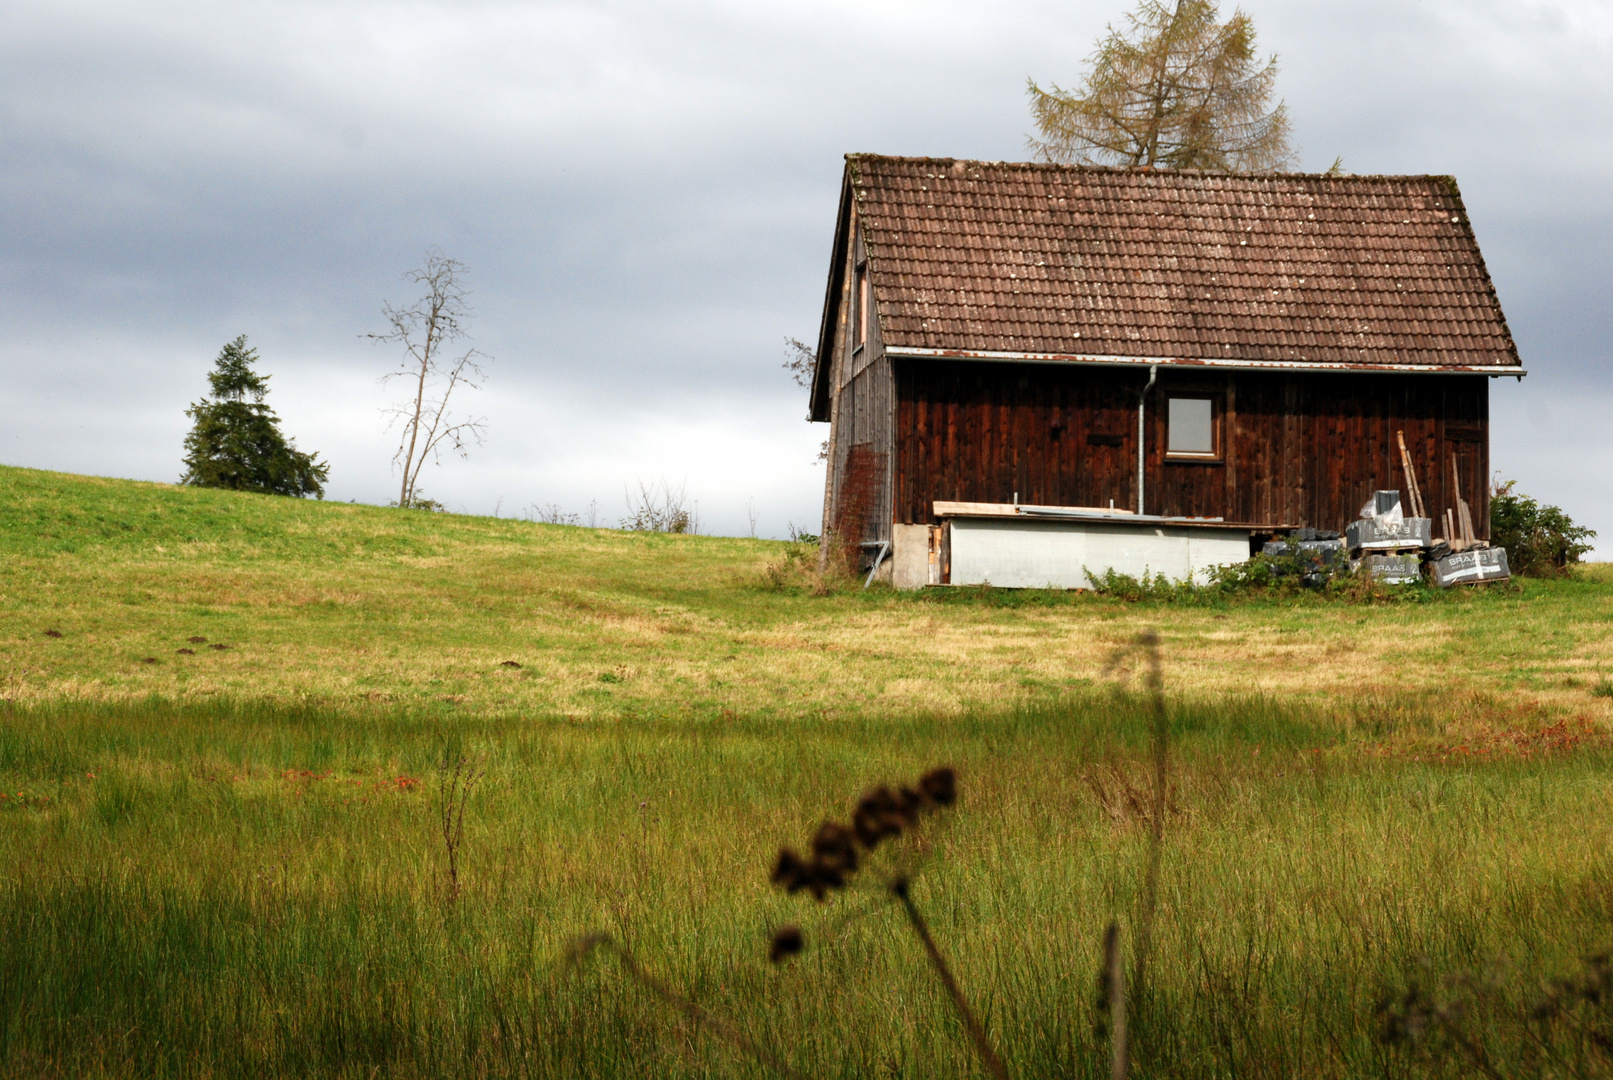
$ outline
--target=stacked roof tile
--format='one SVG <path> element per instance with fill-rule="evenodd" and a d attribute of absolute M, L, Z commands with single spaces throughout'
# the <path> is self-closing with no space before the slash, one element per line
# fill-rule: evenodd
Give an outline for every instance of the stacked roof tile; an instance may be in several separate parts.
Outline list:
<path fill-rule="evenodd" d="M 886 347 L 953 351 L 1357 365 L 1518 366 L 1519 359 L 1453 179 L 1427 176 L 1233 175 L 849 155 L 848 177 L 869 252 L 869 269 Z"/>

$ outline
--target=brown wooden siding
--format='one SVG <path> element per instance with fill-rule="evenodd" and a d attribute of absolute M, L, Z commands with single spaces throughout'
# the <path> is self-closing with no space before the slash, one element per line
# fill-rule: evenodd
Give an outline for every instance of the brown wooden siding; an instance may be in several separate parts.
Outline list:
<path fill-rule="evenodd" d="M 835 418 L 835 437 L 833 459 L 833 504 L 829 518 L 832 528 L 846 520 L 848 497 L 860 505 L 854 517 L 865 526 L 853 541 L 890 540 L 892 515 L 890 474 L 892 427 L 895 406 L 889 358 L 881 358 L 862 370 L 840 391 Z"/>
<path fill-rule="evenodd" d="M 929 522 L 936 499 L 1007 503 L 1017 494 L 1021 502 L 1047 505 L 1132 506 L 1135 496 L 1136 400 L 1141 384 L 1136 373 L 1111 369 L 904 361 L 894 368 L 897 405 L 896 521 L 907 523 Z"/>
<path fill-rule="evenodd" d="M 854 324 L 860 313 L 850 294 L 857 277 L 852 270 L 863 253 L 860 235 L 854 232 L 854 240 L 848 247 L 842 311 L 847 313 L 839 324 L 834 353 L 832 414 L 824 535 L 845 530 L 853 522 L 857 536 L 848 538 L 853 542 L 891 539 L 895 400 L 891 361 L 884 355 L 879 319 L 870 312 L 868 340 L 859 348 L 851 347 Z"/>
<path fill-rule="evenodd" d="M 1488 379 L 1481 376 L 1186 372 L 1164 369 L 1149 397 L 1147 412 L 1146 512 L 1342 530 L 1375 489 L 1404 489 L 1396 433 L 1403 430 L 1429 513 L 1436 519 L 1454 503 L 1450 456 L 1456 455 L 1462 490 L 1481 536 L 1488 533 Z M 894 369 L 896 437 L 894 520 L 911 523 L 931 521 L 935 499 L 1022 503 L 1136 508 L 1136 398 L 1147 378 L 1145 370 L 903 360 Z M 1167 460 L 1165 402 L 1172 392 L 1212 397 L 1217 402 L 1220 454 L 1215 462 Z"/>

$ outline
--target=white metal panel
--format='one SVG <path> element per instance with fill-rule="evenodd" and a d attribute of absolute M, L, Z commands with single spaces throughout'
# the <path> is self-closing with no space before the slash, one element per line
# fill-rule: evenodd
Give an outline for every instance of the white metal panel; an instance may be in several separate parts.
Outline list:
<path fill-rule="evenodd" d="M 1210 569 L 1248 561 L 1251 556 L 1250 533 L 1230 533 L 1225 530 L 1190 529 L 1186 530 L 1189 549 L 1189 557 L 1194 581 L 1200 584 L 1208 583 Z"/>
<path fill-rule="evenodd" d="M 983 584 L 1015 588 L 1093 588 L 1090 575 L 1101 575 L 1110 570 L 1140 578 L 1145 574 L 1163 575 L 1175 581 L 1191 579 L 1204 582 L 1211 567 L 1245 561 L 1249 556 L 1249 537 L 1246 532 L 1223 528 L 1058 520 L 1015 520 L 956 518 L 951 521 L 951 583 L 960 585 Z"/>

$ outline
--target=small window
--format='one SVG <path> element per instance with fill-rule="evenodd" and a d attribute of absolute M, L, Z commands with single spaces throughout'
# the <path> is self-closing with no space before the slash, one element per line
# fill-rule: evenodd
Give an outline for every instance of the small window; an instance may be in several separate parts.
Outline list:
<path fill-rule="evenodd" d="M 860 348 L 866 343 L 868 335 L 869 286 L 865 262 L 856 266 L 854 303 L 855 307 L 854 348 Z"/>
<path fill-rule="evenodd" d="M 1208 398 L 1173 397 L 1168 399 L 1168 427 L 1167 454 L 1206 457 L 1216 457 L 1214 402 Z"/>

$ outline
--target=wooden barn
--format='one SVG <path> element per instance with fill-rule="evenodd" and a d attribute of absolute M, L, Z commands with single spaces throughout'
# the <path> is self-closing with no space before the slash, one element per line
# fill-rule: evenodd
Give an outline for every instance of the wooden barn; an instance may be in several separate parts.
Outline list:
<path fill-rule="evenodd" d="M 895 584 L 966 583 L 1078 585 L 1104 567 L 1184 576 L 1248 554 L 1251 545 L 1288 528 L 1343 529 L 1376 490 L 1402 488 L 1402 433 L 1431 518 L 1466 498 L 1481 537 L 1488 529 L 1490 379 L 1525 375 L 1453 178 L 1439 176 L 1243 175 L 848 155 L 811 392 L 810 419 L 831 424 L 823 533 L 861 548 L 864 567 L 892 573 Z"/>

